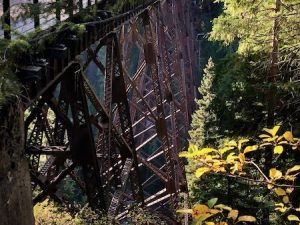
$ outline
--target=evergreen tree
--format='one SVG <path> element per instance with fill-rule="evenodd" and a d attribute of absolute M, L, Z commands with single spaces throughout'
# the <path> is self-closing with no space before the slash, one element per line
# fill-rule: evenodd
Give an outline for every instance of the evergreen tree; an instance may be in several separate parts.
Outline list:
<path fill-rule="evenodd" d="M 221 41 L 227 45 L 237 41 L 239 45 L 237 52 L 244 55 L 255 54 L 259 54 L 260 58 L 257 63 L 261 66 L 260 70 L 264 70 L 265 85 L 264 89 L 265 101 L 268 116 L 267 121 L 268 126 L 272 126 L 276 119 L 276 113 L 278 110 L 278 100 L 277 102 L 278 87 L 287 82 L 289 83 L 298 80 L 299 72 L 299 66 L 300 48 L 299 44 L 300 26 L 300 19 L 299 15 L 300 5 L 298 0 L 255 0 L 251 1 L 245 0 L 216 0 L 224 4 L 224 12 L 218 18 L 214 19 L 212 32 L 210 34 L 210 39 L 216 41 Z M 291 69 L 292 65 L 297 68 L 292 71 Z"/>
<path fill-rule="evenodd" d="M 212 103 L 215 98 L 215 94 L 214 94 L 212 89 L 213 85 L 213 82 L 215 78 L 215 66 L 211 58 L 209 58 L 208 63 L 204 71 L 203 79 L 202 80 L 201 85 L 198 89 L 201 95 L 201 99 L 196 100 L 199 109 L 195 111 L 192 116 L 192 120 L 191 129 L 189 133 L 191 138 L 191 142 L 198 146 L 202 146 L 207 143 L 207 140 L 212 138 L 212 134 L 215 134 L 217 131 L 217 127 L 215 126 L 216 122 L 216 116 L 212 107 Z"/>

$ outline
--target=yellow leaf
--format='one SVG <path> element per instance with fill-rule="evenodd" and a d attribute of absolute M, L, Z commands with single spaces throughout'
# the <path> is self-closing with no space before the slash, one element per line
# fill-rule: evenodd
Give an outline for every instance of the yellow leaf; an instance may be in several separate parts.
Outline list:
<path fill-rule="evenodd" d="M 235 161 L 235 159 L 239 159 L 238 158 L 235 154 L 236 153 L 231 153 L 227 156 L 226 161 L 229 163 L 231 163 Z"/>
<path fill-rule="evenodd" d="M 248 146 L 244 149 L 244 153 L 253 152 L 251 151 L 256 151 L 258 149 L 258 145 L 254 145 L 252 146 Z"/>
<path fill-rule="evenodd" d="M 195 173 L 195 175 L 198 179 L 199 178 L 205 173 L 209 171 L 210 171 L 210 169 L 206 167 L 200 167 L 202 168 L 198 168 Z"/>
<path fill-rule="evenodd" d="M 266 134 L 262 134 L 258 136 L 263 139 L 264 138 L 269 138 L 271 136 Z"/>
<path fill-rule="evenodd" d="M 198 155 L 205 155 L 212 152 L 217 152 L 217 153 L 219 152 L 215 149 L 211 148 L 204 148 L 200 150 L 197 154 Z"/>
<path fill-rule="evenodd" d="M 220 212 L 220 210 L 215 209 L 211 209 L 210 208 L 209 213 L 214 214 L 216 214 Z"/>
<path fill-rule="evenodd" d="M 198 150 L 198 147 L 195 145 L 191 143 L 189 143 L 189 148 L 188 146 L 189 151 L 193 151 L 191 152 L 196 151 Z"/>
<path fill-rule="evenodd" d="M 285 180 L 289 181 L 293 181 L 297 178 L 296 177 L 295 175 L 285 175 L 284 178 Z"/>
<path fill-rule="evenodd" d="M 268 184 L 267 187 L 268 189 L 272 189 L 273 187 L 273 185 L 272 184 Z"/>
<path fill-rule="evenodd" d="M 289 197 L 288 196 L 284 196 L 283 199 L 283 201 L 285 204 L 289 203 Z"/>
<path fill-rule="evenodd" d="M 287 211 L 287 208 L 285 207 L 279 207 L 275 208 L 275 210 L 280 212 L 283 213 Z"/>
<path fill-rule="evenodd" d="M 286 191 L 288 194 L 292 193 L 294 190 L 294 188 L 287 188 Z"/>
<path fill-rule="evenodd" d="M 276 136 L 268 138 L 263 139 L 262 141 L 265 142 L 273 142 L 277 140 L 278 136 L 276 134 Z"/>
<path fill-rule="evenodd" d="M 280 127 L 281 126 L 277 125 L 275 126 L 271 129 L 265 128 L 263 130 L 268 133 L 272 135 L 274 137 L 278 131 Z"/>
<path fill-rule="evenodd" d="M 191 153 L 186 151 L 183 151 L 179 153 L 179 157 L 191 158 L 192 156 L 192 154 Z"/>
<path fill-rule="evenodd" d="M 203 224 L 201 223 L 210 217 L 213 216 L 213 215 L 209 213 L 204 213 L 206 214 L 196 215 L 192 217 L 194 218 L 198 221 L 196 222 L 200 222 L 200 224 Z"/>
<path fill-rule="evenodd" d="M 212 214 L 209 213 L 209 209 L 208 206 L 201 204 L 196 204 L 193 208 L 192 217 L 201 221 L 205 220 L 206 219 L 212 215 Z"/>
<path fill-rule="evenodd" d="M 240 216 L 238 219 L 239 222 L 256 222 L 256 218 L 252 216 Z"/>
<path fill-rule="evenodd" d="M 284 204 L 282 203 L 275 203 L 275 206 L 284 207 Z"/>
<path fill-rule="evenodd" d="M 237 171 L 239 170 L 239 164 L 241 163 L 236 162 L 231 168 L 230 166 L 231 172 L 231 174 L 233 174 Z"/>
<path fill-rule="evenodd" d="M 289 221 L 300 221 L 299 217 L 295 215 L 289 215 L 288 218 Z"/>
<path fill-rule="evenodd" d="M 237 147 L 237 145 L 236 141 L 232 140 L 228 142 L 227 145 L 230 146 Z"/>
<path fill-rule="evenodd" d="M 267 145 L 272 145 L 272 143 L 262 143 L 264 144 L 260 144 L 260 147 L 269 146 Z"/>
<path fill-rule="evenodd" d="M 280 188 L 275 188 L 275 192 L 278 196 L 282 196 L 286 195 L 286 191 L 284 189 Z"/>
<path fill-rule="evenodd" d="M 175 212 L 182 213 L 188 213 L 192 214 L 193 212 L 193 210 L 191 209 L 180 209 Z"/>
<path fill-rule="evenodd" d="M 240 139 L 238 142 L 238 149 L 240 150 L 243 143 L 249 142 L 249 139 Z"/>
<path fill-rule="evenodd" d="M 292 141 L 294 140 L 292 133 L 290 131 L 286 131 L 283 135 L 283 136 L 286 140 L 291 142 Z"/>
<path fill-rule="evenodd" d="M 234 220 L 235 221 L 237 219 L 239 212 L 238 210 L 231 210 L 228 214 L 227 218 L 230 218 Z"/>
<path fill-rule="evenodd" d="M 270 168 L 269 174 L 270 178 L 274 180 L 280 179 L 282 176 L 282 172 L 278 170 L 275 169 L 277 168 L 272 168 L 271 170 Z"/>
<path fill-rule="evenodd" d="M 298 208 L 294 209 L 298 212 L 300 212 L 300 208 Z"/>
<path fill-rule="evenodd" d="M 209 225 L 215 225 L 215 223 L 213 222 L 207 222 L 204 224 Z"/>
<path fill-rule="evenodd" d="M 223 154 L 228 151 L 234 149 L 234 147 L 226 147 L 219 149 L 219 151 L 222 155 Z"/>
<path fill-rule="evenodd" d="M 283 150 L 283 146 L 279 145 L 277 146 L 275 146 L 274 150 L 274 154 L 282 154 Z"/>
<path fill-rule="evenodd" d="M 199 213 L 203 214 L 208 212 L 209 211 L 209 207 L 203 204 L 197 204 L 193 207 L 193 211 L 197 211 Z"/>
<path fill-rule="evenodd" d="M 295 165 L 295 166 L 289 169 L 288 169 L 286 174 L 289 174 L 296 171 L 300 170 L 300 165 Z"/>
<path fill-rule="evenodd" d="M 217 204 L 219 205 L 215 205 L 214 208 L 223 209 L 229 211 L 233 210 L 232 209 L 232 208 L 226 205 L 222 204 Z"/>
<path fill-rule="evenodd" d="M 242 153 L 239 154 L 239 159 L 242 164 L 245 162 L 245 155 Z"/>

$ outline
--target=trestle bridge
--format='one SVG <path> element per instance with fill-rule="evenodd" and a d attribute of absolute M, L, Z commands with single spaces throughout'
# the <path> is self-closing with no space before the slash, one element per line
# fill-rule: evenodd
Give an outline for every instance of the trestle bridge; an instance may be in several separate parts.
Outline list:
<path fill-rule="evenodd" d="M 67 177 L 72 178 L 86 196 L 90 206 L 106 211 L 110 216 L 122 218 L 130 208 L 135 204 L 147 207 L 172 220 L 171 208 L 179 202 L 179 193 L 187 193 L 187 185 L 184 170 L 184 162 L 178 157 L 178 153 L 187 147 L 187 133 L 189 126 L 191 113 L 194 109 L 196 64 L 196 47 L 194 43 L 192 1 L 186 0 L 152 0 L 143 2 L 116 15 L 83 23 L 86 29 L 80 36 L 67 29 L 58 32 L 53 42 L 40 52 L 28 54 L 18 68 L 18 76 L 24 87 L 22 100 L 25 114 L 24 120 L 25 140 L 24 146 L 26 155 L 30 160 L 31 190 L 39 188 L 40 192 L 33 199 L 34 205 L 48 197 L 67 206 L 63 194 L 57 192 L 57 187 L 61 181 Z M 39 18 L 33 18 L 33 27 L 40 25 Z M 9 1 L 3 0 L 3 10 L 9 8 Z M 4 31 L 3 38 L 14 38 L 9 32 Z M 88 1 L 85 7 L 92 7 L 99 3 Z M 46 38 L 53 30 L 48 28 L 50 32 L 39 38 Z M 11 24 L 10 18 L 5 17 L 6 23 Z"/>

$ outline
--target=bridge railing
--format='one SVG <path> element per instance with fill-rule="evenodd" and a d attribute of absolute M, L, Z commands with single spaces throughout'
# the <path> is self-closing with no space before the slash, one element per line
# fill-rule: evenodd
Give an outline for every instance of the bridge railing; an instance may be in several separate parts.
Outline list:
<path fill-rule="evenodd" d="M 71 17 L 79 14 L 82 10 L 96 6 L 96 9 L 101 10 L 103 0 L 68 0 L 62 1 L 62 4 L 58 4 L 58 1 L 52 0 L 0 0 L 0 16 L 1 20 L 0 25 L 0 39 L 14 39 L 27 34 L 34 32 L 38 28 L 42 30 L 46 30 L 61 22 L 68 21 L 73 22 Z M 144 7 L 148 3 L 154 1 L 148 1 L 144 0 L 138 5 L 133 5 L 129 7 L 125 7 L 119 14 L 113 17 L 114 21 L 121 17 L 121 14 L 125 14 L 132 10 L 140 7 Z M 102 17 L 98 19 L 105 20 Z M 42 13 L 37 13 L 39 11 Z"/>

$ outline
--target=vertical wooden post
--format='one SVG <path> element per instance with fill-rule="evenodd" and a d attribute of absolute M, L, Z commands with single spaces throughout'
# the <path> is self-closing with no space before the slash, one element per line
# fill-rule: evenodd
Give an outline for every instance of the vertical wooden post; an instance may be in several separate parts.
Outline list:
<path fill-rule="evenodd" d="M 79 0 L 79 10 L 82 10 L 83 8 L 83 0 Z"/>
<path fill-rule="evenodd" d="M 7 39 L 11 39 L 11 38 L 10 29 L 11 31 L 10 24 L 11 26 L 10 19 L 10 0 L 3 0 L 3 22 L 4 34 L 4 38 Z"/>
<path fill-rule="evenodd" d="M 61 16 L 60 13 L 61 15 L 61 10 L 60 5 L 57 4 L 59 4 L 59 0 L 56 0 L 56 5 L 57 3 L 56 10 L 56 17 L 57 21 L 60 21 L 61 20 Z"/>
<path fill-rule="evenodd" d="M 34 26 L 36 29 L 39 25 L 40 27 L 40 21 L 39 16 L 41 15 L 37 14 L 35 15 L 34 16 Z M 37 0 L 33 0 L 34 5 L 35 4 L 38 4 L 40 2 Z"/>
<path fill-rule="evenodd" d="M 74 7 L 73 0 L 68 0 L 67 3 L 67 8 L 66 12 L 69 14 L 69 18 L 72 20 L 74 12 Z"/>

